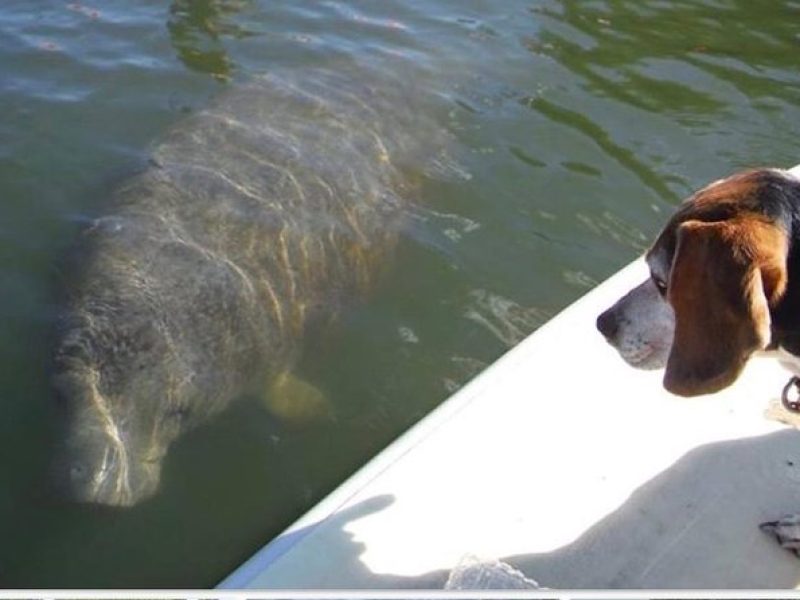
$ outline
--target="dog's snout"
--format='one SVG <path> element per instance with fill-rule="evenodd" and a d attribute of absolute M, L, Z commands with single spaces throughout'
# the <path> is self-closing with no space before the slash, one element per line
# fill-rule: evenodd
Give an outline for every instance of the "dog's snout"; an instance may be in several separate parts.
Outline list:
<path fill-rule="evenodd" d="M 596 323 L 596 327 L 605 338 L 609 339 L 613 339 L 618 331 L 619 325 L 618 319 L 612 310 L 607 310 L 598 317 Z"/>

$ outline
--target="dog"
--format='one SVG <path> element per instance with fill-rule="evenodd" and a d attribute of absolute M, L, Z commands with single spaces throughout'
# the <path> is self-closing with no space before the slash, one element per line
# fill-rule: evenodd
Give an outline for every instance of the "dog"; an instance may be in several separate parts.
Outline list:
<path fill-rule="evenodd" d="M 757 353 L 770 353 L 796 374 L 800 374 L 800 184 L 800 176 L 781 169 L 757 169 L 738 173 L 707 185 L 684 201 L 657 237 L 645 256 L 651 276 L 597 318 L 597 328 L 629 364 L 636 367 L 653 369 L 665 367 L 663 386 L 676 395 L 693 396 L 718 392 L 734 382 L 751 356 Z"/>
<path fill-rule="evenodd" d="M 765 354 L 775 357 L 796 376 L 800 374 L 800 167 L 794 171 L 764 168 L 741 172 L 703 187 L 683 202 L 644 255 L 651 274 L 648 279 L 629 292 L 597 318 L 596 327 L 631 366 L 648 369 L 664 368 L 663 385 L 669 392 L 685 397 L 718 392 L 735 382 L 750 357 Z M 800 555 L 800 514 L 760 524 L 762 530 L 775 536 L 782 546 Z"/>

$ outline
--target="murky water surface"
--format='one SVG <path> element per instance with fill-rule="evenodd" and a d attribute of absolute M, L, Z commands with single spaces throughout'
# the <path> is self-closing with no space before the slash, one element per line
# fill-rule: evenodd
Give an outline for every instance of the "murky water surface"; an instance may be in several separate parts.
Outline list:
<path fill-rule="evenodd" d="M 676 203 L 697 186 L 745 166 L 794 164 L 800 160 L 800 47 L 800 3 L 772 1 L 548 1 L 410 0 L 406 2 L 211 0 L 69 2 L 65 0 L 4 0 L 0 12 L 0 490 L 0 582 L 3 587 L 200 587 L 213 585 L 364 462 L 520 339 L 638 254 Z M 426 115 L 448 136 L 447 148 L 407 168 L 418 192 L 405 210 L 405 226 L 384 280 L 307 347 L 297 372 L 325 393 L 330 409 L 320 421 L 292 427 L 270 415 L 256 399 L 246 397 L 213 422 L 181 439 L 168 454 L 158 495 L 131 509 L 115 510 L 56 503 L 42 485 L 51 433 L 45 368 L 60 258 L 87 217 L 102 210 L 115 186 L 146 164 L 150 145 L 174 123 L 206 106 L 211 98 L 262 72 L 342 68 L 360 64 L 404 69 L 409 86 L 425 96 Z"/>

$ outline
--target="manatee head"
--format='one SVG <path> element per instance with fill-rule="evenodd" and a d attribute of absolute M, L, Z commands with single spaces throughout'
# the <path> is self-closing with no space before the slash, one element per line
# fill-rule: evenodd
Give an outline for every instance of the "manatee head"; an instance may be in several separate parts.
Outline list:
<path fill-rule="evenodd" d="M 153 350 L 153 344 L 144 344 L 143 331 L 126 339 L 119 338 L 132 331 L 126 327 L 98 328 L 96 319 L 92 328 L 82 327 L 63 337 L 57 347 L 52 383 L 56 407 L 56 439 L 51 473 L 58 495 L 74 501 L 115 506 L 131 506 L 153 495 L 158 488 L 163 459 L 170 444 L 182 430 L 186 412 L 164 400 L 176 391 L 169 388 L 163 354 Z"/>
<path fill-rule="evenodd" d="M 53 463 L 53 475 L 57 490 L 67 498 L 76 501 L 118 506 L 130 506 L 152 495 L 158 487 L 162 460 L 167 449 L 152 435 L 156 430 L 151 418 L 149 435 L 146 419 L 135 410 L 121 410 L 117 398 L 105 394 L 98 388 L 96 376 L 90 372 L 78 374 L 64 374 L 56 378 L 54 385 L 59 414 L 58 435 Z"/>

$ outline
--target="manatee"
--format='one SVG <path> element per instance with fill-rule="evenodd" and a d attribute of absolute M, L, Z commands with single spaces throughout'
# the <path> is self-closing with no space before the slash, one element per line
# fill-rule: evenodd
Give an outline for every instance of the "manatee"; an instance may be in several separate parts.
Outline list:
<path fill-rule="evenodd" d="M 58 490 L 74 501 L 129 507 L 153 495 L 158 490 L 162 464 L 171 444 L 185 432 L 217 415 L 238 397 L 272 379 L 276 390 L 287 386 L 283 376 L 297 360 L 302 338 L 312 323 L 330 319 L 370 287 L 395 244 L 410 189 L 402 174 L 403 166 L 429 148 L 431 128 L 396 79 L 372 79 L 360 72 L 304 69 L 297 73 L 270 73 L 228 90 L 207 108 L 177 123 L 154 145 L 148 165 L 114 189 L 101 214 L 80 230 L 62 274 L 63 291 L 54 338 L 51 373 L 59 423 L 52 472 Z"/>

